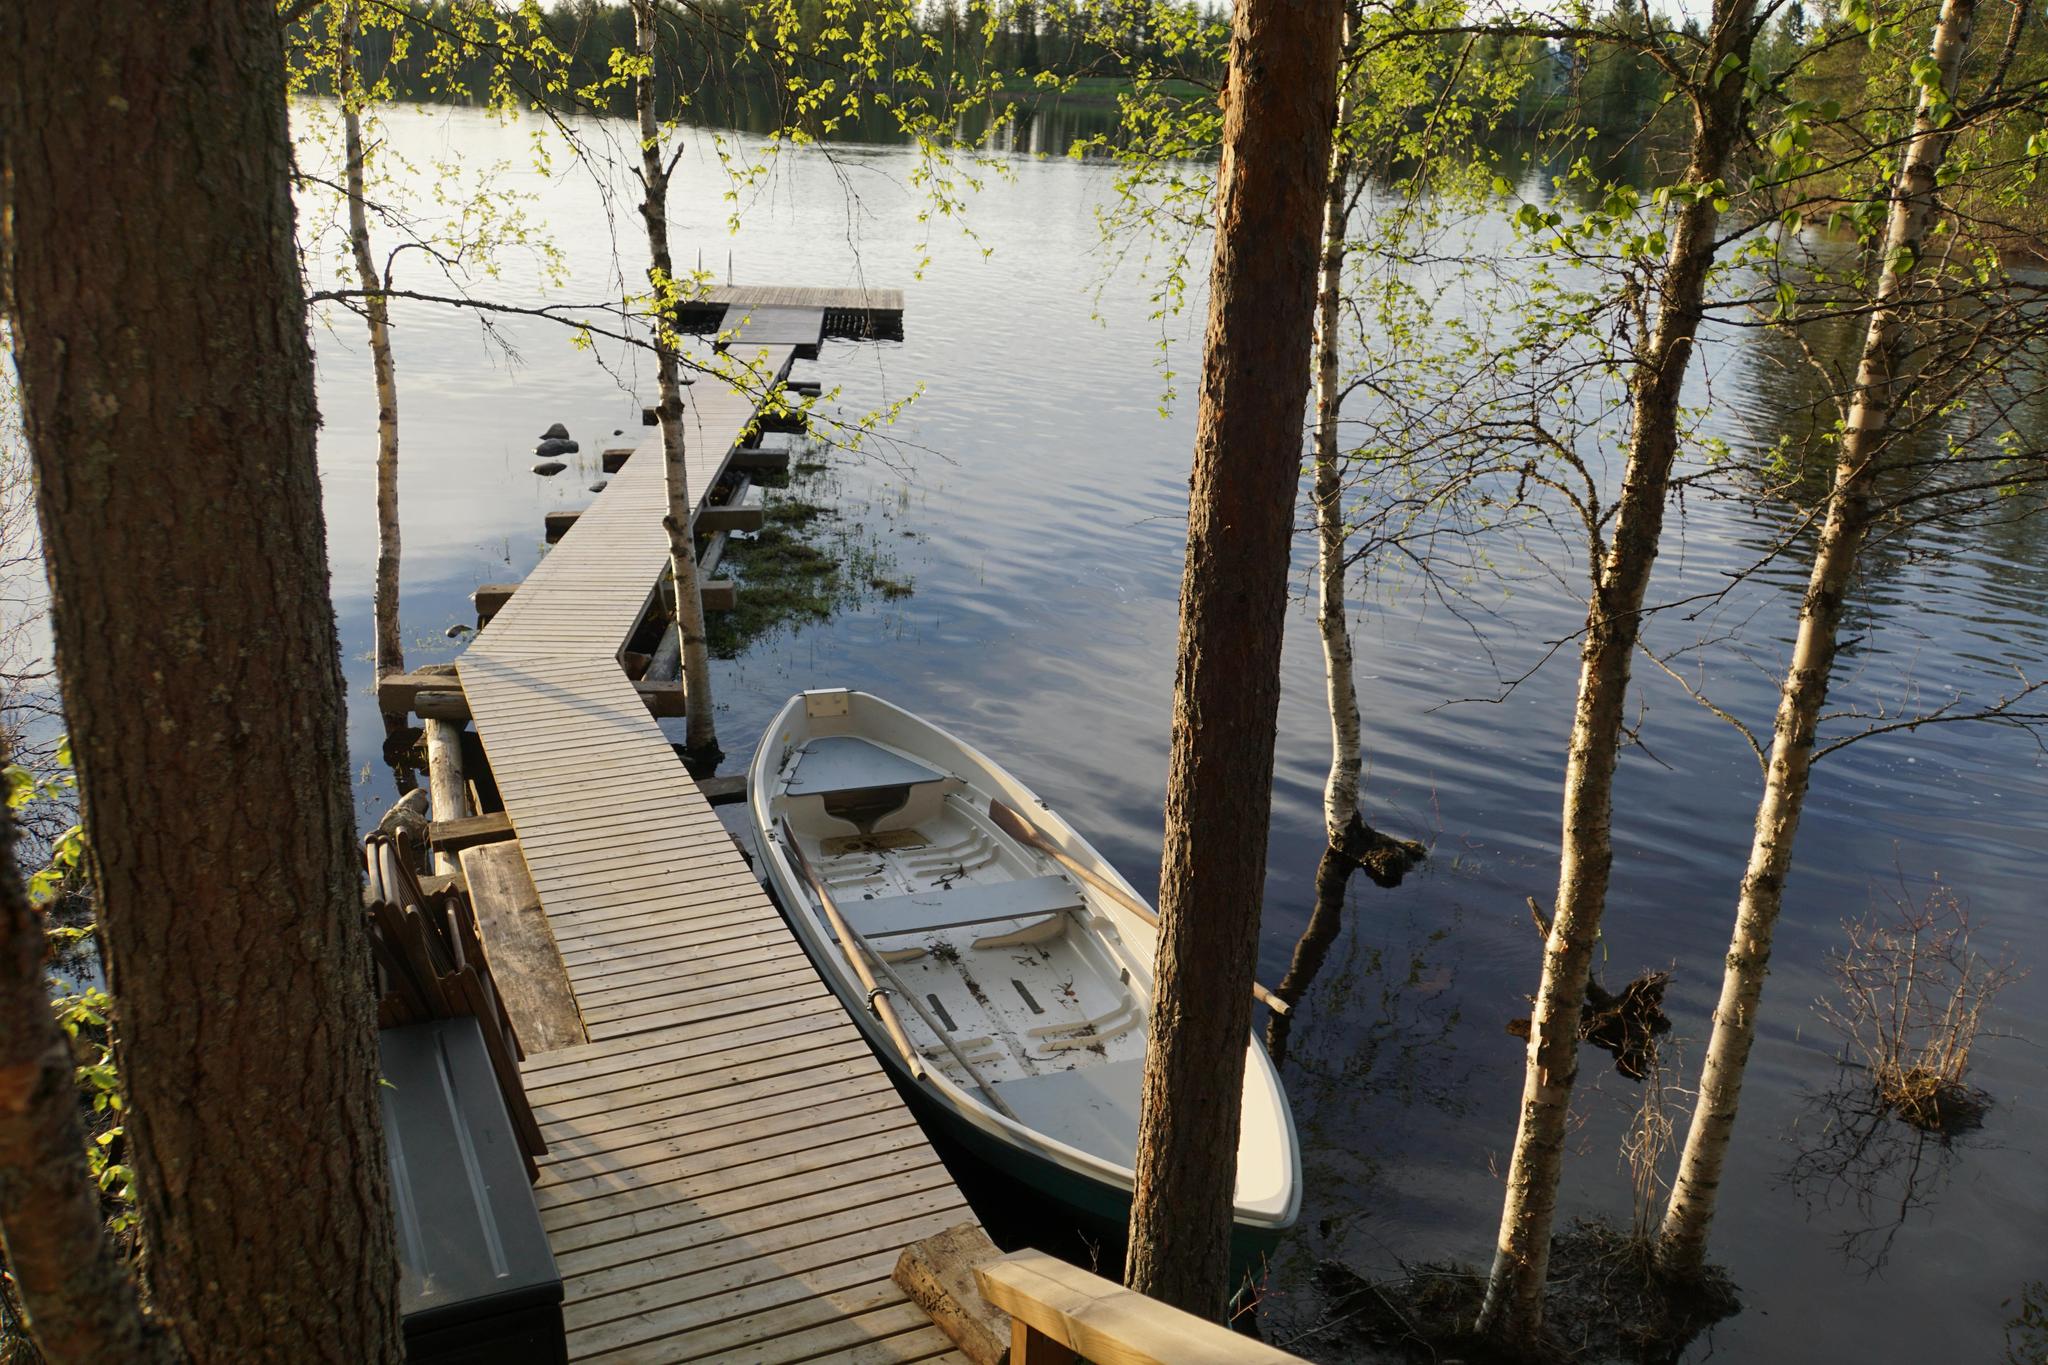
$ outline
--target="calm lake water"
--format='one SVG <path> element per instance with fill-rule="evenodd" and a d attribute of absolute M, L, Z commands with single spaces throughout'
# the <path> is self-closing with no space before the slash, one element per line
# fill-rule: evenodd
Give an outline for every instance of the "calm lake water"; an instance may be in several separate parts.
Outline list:
<path fill-rule="evenodd" d="M 1163 328 L 1135 271 L 1110 272 L 1094 216 L 1112 191 L 1104 166 L 1018 156 L 970 202 L 971 241 L 939 226 L 922 276 L 908 154 L 880 146 L 795 154 L 745 197 L 738 236 L 706 136 L 683 157 L 675 198 L 677 255 L 742 283 L 900 285 L 908 305 L 901 344 L 831 344 L 808 372 L 863 410 L 923 389 L 887 443 L 837 465 L 836 494 L 863 531 L 888 540 L 916 592 L 768 638 L 716 669 L 719 732 L 736 768 L 770 714 L 796 689 L 834 684 L 869 689 L 934 718 L 1007 762 L 1145 889 L 1156 885 L 1193 409 L 1186 400 L 1160 415 L 1159 341 L 1186 377 L 1198 366 L 1201 306 Z M 1487 1258 L 1521 1082 L 1522 1044 L 1504 1031 L 1536 986 L 1539 946 L 1522 899 L 1552 895 L 1563 748 L 1576 669 L 1570 646 L 1510 691 L 1580 621 L 1583 573 L 1566 545 L 1536 552 L 1506 538 L 1484 547 L 1500 571 L 1460 605 L 1391 577 L 1366 595 L 1356 618 L 1373 821 L 1432 844 L 1428 867 L 1392 892 L 1355 881 L 1328 961 L 1300 1006 L 1284 1072 L 1304 1143 L 1307 1196 L 1262 1308 L 1269 1338 L 1284 1344 L 1322 1310 L 1313 1269 L 1326 1258 L 1374 1275 L 1417 1261 Z M 1973 1077 L 1997 1100 L 1983 1131 L 1944 1150 L 1893 1127 L 1876 1135 L 1900 1162 L 1792 1183 L 1793 1164 L 1832 1134 L 1822 1097 L 1837 1083 L 1839 1042 L 1813 1011 L 1844 928 L 1903 883 L 1917 899 L 1936 875 L 1969 906 L 1980 950 L 2048 963 L 2041 876 L 2048 839 L 2048 759 L 2026 734 L 1981 726 L 1942 726 L 1856 745 L 1821 766 L 1804 828 L 1714 1248 L 1741 1288 L 1745 1310 L 1694 1345 L 1687 1360 L 1999 1359 L 2009 1299 L 2047 1272 L 2048 1185 L 2044 970 L 2004 993 Z M 653 397 L 652 367 L 616 346 L 578 352 L 560 327 L 512 319 L 498 325 L 516 358 L 457 310 L 401 304 L 395 314 L 403 428 L 404 618 L 415 663 L 453 657 L 474 585 L 521 578 L 543 554 L 542 513 L 587 503 L 599 452 Z M 1600 972 L 1612 987 L 1646 968 L 1673 968 L 1668 1007 L 1688 1066 L 1703 1049 L 1759 781 L 1742 739 L 1646 667 L 1638 677 L 1642 741 L 1621 763 L 1615 878 Z M 1874 553 L 1836 702 L 1898 710 L 1965 692 L 1987 700 L 2048 662 L 2048 557 L 2039 526 L 1904 533 Z M 338 311 L 317 334 L 334 591 L 350 675 L 359 816 L 372 822 L 393 796 L 369 684 L 374 399 L 359 321 Z M 387 136 L 417 162 L 504 163 L 570 270 L 559 297 L 600 299 L 640 272 L 635 218 L 563 157 L 550 181 L 526 162 L 531 129 L 437 107 L 393 114 Z M 1328 736 L 1303 537 L 1289 622 L 1261 962 L 1262 980 L 1278 980 L 1311 911 Z M 1759 573 L 1708 621 L 1658 620 L 1660 644 L 1741 630 L 1699 658 L 1716 701 L 1766 732 L 1804 572 L 1789 562 Z M 1786 515 L 1693 496 L 1673 526 L 1653 596 L 1667 602 L 1719 585 L 1771 543 Z M 1741 450 L 1773 443 L 1789 391 L 1787 358 L 1754 339 L 1716 336 L 1695 385 L 1716 432 Z M 1630 1200 L 1617 1142 L 1639 1091 L 1588 1050 L 1562 1212 L 1627 1217 Z M 536 434 L 565 421 L 584 453 L 554 480 L 529 473 Z M 534 262 L 511 255 L 492 296 L 529 303 L 544 293 Z M 415 264 L 399 283 L 433 288 Z"/>

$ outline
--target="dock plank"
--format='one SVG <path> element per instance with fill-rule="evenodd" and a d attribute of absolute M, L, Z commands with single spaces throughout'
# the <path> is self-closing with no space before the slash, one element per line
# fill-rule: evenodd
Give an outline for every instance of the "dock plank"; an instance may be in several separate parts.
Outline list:
<path fill-rule="evenodd" d="M 456 664 L 460 684 L 518 840 L 468 848 L 462 857 L 520 858 L 539 909 L 521 922 L 553 952 L 584 1037 L 529 1055 L 522 1072 L 550 1150 L 534 1193 L 565 1280 L 572 1359 L 908 1362 L 950 1359 L 950 1345 L 887 1277 L 902 1246 L 973 1215 L 865 1041 L 820 979 L 620 665 L 621 652 L 667 567 L 666 500 L 658 431 L 646 432 L 600 494 L 494 614 Z M 765 392 L 786 381 L 796 346 L 758 344 L 772 336 L 812 342 L 820 309 L 844 318 L 901 314 L 895 291 L 726 290 L 715 303 L 762 312 L 732 354 L 758 360 Z M 688 390 L 685 463 L 698 509 L 756 415 L 756 398 L 703 380 Z"/>
<path fill-rule="evenodd" d="M 573 989 L 521 854 L 519 842 L 515 839 L 464 848 L 458 856 L 493 979 L 521 1046 L 529 1056 L 586 1043 L 588 1039 Z"/>

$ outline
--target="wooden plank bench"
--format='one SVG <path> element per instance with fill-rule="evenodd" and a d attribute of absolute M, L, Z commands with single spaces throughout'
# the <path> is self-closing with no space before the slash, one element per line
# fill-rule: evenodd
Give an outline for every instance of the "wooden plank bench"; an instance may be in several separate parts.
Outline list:
<path fill-rule="evenodd" d="M 971 925 L 1030 918 L 1084 909 L 1086 903 L 1074 883 L 1060 873 L 1003 882 L 959 885 L 951 889 L 840 903 L 839 907 L 851 927 L 865 938 L 918 934 Z"/>

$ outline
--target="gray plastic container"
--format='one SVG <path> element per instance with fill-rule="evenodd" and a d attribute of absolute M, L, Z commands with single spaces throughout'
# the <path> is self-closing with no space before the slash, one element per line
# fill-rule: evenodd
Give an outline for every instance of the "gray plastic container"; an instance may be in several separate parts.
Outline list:
<path fill-rule="evenodd" d="M 561 1281 L 539 1218 L 520 1150 L 476 1020 L 458 1017 L 387 1029 L 380 1033 L 383 1117 L 393 1189 L 401 1267 L 401 1298 L 408 1359 L 418 1365 L 553 1365 L 566 1361 Z"/>

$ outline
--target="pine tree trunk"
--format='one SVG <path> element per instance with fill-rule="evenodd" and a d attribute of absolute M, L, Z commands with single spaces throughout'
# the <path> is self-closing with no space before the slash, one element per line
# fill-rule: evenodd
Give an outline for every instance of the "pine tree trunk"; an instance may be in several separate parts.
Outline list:
<path fill-rule="evenodd" d="M 1875 513 L 1873 492 L 1894 404 L 1893 388 L 1907 347 L 1905 293 L 1934 214 L 1937 176 L 1952 137 L 1938 125 L 1936 91 L 1923 90 L 1914 131 L 1895 184 L 1879 279 L 1830 498 L 1775 719 L 1773 744 L 1695 1110 L 1656 1248 L 1658 1264 L 1666 1273 L 1683 1279 L 1700 1273 L 1756 1025 L 1770 953 L 1809 781 L 1816 734 L 1827 692 L 1851 580 Z M 1931 44 L 1942 101 L 1953 99 L 1976 0 L 1945 0 Z"/>
<path fill-rule="evenodd" d="M 396 378 L 388 324 L 388 301 L 381 292 L 386 284 L 375 263 L 369 235 L 365 186 L 365 156 L 359 108 L 363 95 L 359 87 L 356 46 L 360 31 L 360 7 L 351 3 L 346 15 L 336 60 L 337 87 L 343 111 L 346 166 L 346 192 L 352 252 L 364 301 L 378 405 L 378 454 L 376 466 L 376 508 L 378 539 L 374 584 L 374 630 L 375 672 L 379 678 L 404 671 L 404 649 L 399 614 L 400 532 L 398 490 L 399 443 Z"/>
<path fill-rule="evenodd" d="M 193 1359 L 376 1362 L 401 1358 L 393 1224 L 380 1120 L 374 1006 L 344 739 L 344 697 L 318 480 L 312 359 L 294 241 L 282 25 L 270 0 L 110 4 L 0 7 L 0 182 L 9 198 L 14 338 L 51 583 L 57 665 L 72 738 L 108 980 L 117 1005 L 117 1049 L 153 1305 Z"/>
<path fill-rule="evenodd" d="M 659 403 L 657 410 L 662 439 L 669 512 L 663 521 L 670 541 L 674 612 L 680 642 L 687 712 L 685 749 L 696 761 L 714 763 L 719 755 L 714 722 L 709 653 L 692 527 L 692 498 L 685 461 L 682 390 L 671 312 L 674 275 L 668 234 L 667 201 L 670 173 L 662 158 L 662 145 L 655 107 L 656 7 L 653 0 L 633 0 L 636 42 L 645 66 L 635 81 L 635 101 L 640 133 L 644 196 L 641 210 L 650 245 L 650 283 L 656 302 L 656 338 Z"/>
<path fill-rule="evenodd" d="M 1225 1309 L 1238 1128 L 1263 884 L 1288 564 L 1299 478 L 1322 203 L 1328 174 L 1341 12 L 1334 0 L 1240 0 L 1232 9 L 1231 69 L 1218 180 L 1217 231 L 1193 470 L 1165 824 L 1153 1017 L 1142 1099 L 1128 1270 L 1131 1287 L 1190 1311 L 1217 1318 Z"/>
<path fill-rule="evenodd" d="M 168 1362 L 178 1359 L 169 1338 L 144 1318 L 134 1284 L 106 1232 L 100 1201 L 86 1162 L 87 1135 L 80 1121 L 80 1095 L 72 1050 L 52 1011 L 46 972 L 47 939 L 43 919 L 32 909 L 14 859 L 17 833 L 13 813 L 0 798 L 0 1244 L 37 1346 L 53 1365 L 101 1361 Z"/>
<path fill-rule="evenodd" d="M 1325 831 L 1331 848 L 1343 848 L 1347 831 L 1358 814 L 1360 773 L 1362 769 L 1361 727 L 1345 593 L 1348 541 L 1338 426 L 1342 396 L 1340 386 L 1341 290 L 1345 258 L 1352 159 L 1341 143 L 1333 152 L 1325 193 L 1315 347 L 1316 426 L 1314 439 L 1312 497 L 1318 541 L 1317 586 L 1318 623 L 1323 644 L 1328 706 L 1332 729 L 1332 757 L 1324 794 Z M 1340 88 L 1335 108 L 1336 128 L 1343 128 L 1348 118 L 1349 95 Z"/>
<path fill-rule="evenodd" d="M 1658 550 L 1671 471 L 1677 454 L 1681 388 L 1703 312 L 1705 281 L 1714 256 L 1718 217 L 1711 195 L 1699 195 L 1679 212 L 1656 287 L 1658 320 L 1633 377 L 1631 443 L 1612 537 L 1589 600 L 1565 779 L 1559 884 L 1531 1026 L 1519 1123 L 1508 1175 L 1498 1244 L 1477 1328 L 1505 1345 L 1533 1345 L 1542 1329 L 1544 1290 L 1577 1062 L 1579 1023 L 1612 868 L 1612 795 L 1633 652 L 1639 635 L 1641 611 Z M 1718 72 L 1726 55 L 1737 62 L 1698 97 L 1686 183 L 1701 184 L 1721 179 L 1738 137 L 1754 0 L 1718 0 L 1701 70 Z"/>

